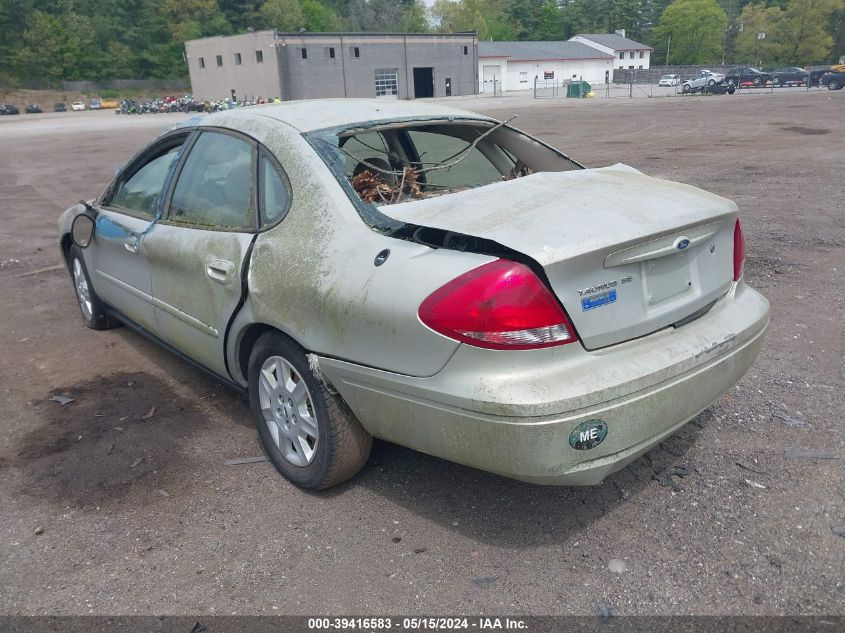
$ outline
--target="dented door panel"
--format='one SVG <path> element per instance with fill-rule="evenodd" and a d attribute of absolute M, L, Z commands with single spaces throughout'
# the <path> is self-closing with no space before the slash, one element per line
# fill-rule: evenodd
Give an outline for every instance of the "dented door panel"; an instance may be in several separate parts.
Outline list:
<path fill-rule="evenodd" d="M 224 376 L 228 376 L 224 356 L 224 341 L 227 325 L 242 296 L 242 266 L 254 234 L 197 229 L 160 223 L 145 237 L 145 252 L 150 268 L 153 302 L 160 337 L 202 365 Z"/>

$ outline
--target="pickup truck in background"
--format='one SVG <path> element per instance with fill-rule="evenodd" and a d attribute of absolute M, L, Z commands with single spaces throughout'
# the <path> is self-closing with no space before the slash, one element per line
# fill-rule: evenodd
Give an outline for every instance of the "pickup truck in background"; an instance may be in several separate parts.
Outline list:
<path fill-rule="evenodd" d="M 838 72 L 831 71 L 827 74 L 821 76 L 820 81 L 820 85 L 825 86 L 830 90 L 841 90 L 845 85 L 845 70 Z"/>

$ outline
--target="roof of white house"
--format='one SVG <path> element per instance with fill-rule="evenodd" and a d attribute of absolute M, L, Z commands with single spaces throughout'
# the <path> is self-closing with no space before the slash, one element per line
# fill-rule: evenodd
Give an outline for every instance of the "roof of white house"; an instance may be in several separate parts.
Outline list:
<path fill-rule="evenodd" d="M 578 37 L 584 38 L 618 51 L 627 50 L 654 50 L 647 45 L 640 43 L 615 33 L 609 34 L 577 34 Z"/>
<path fill-rule="evenodd" d="M 506 57 L 513 61 L 541 60 L 545 61 L 553 60 L 608 59 L 614 57 L 580 42 L 562 41 L 478 41 L 479 57 Z"/>

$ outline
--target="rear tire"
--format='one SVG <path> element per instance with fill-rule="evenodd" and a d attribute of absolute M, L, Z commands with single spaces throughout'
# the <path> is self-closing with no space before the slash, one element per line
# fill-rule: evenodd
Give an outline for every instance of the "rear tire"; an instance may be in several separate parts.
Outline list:
<path fill-rule="evenodd" d="M 838 81 L 834 79 L 835 80 L 831 80 L 828 84 L 828 89 L 831 90 L 837 90 L 841 88 L 841 87 Z"/>
<path fill-rule="evenodd" d="M 773 85 L 776 87 L 780 87 L 781 85 L 781 80 L 779 77 L 775 77 L 773 80 Z"/>
<path fill-rule="evenodd" d="M 272 331 L 260 336 L 250 355 L 248 370 L 250 404 L 260 439 L 270 459 L 282 475 L 300 488 L 314 490 L 329 488 L 349 479 L 358 473 L 366 463 L 371 451 L 372 439 L 339 395 L 332 394 L 323 382 L 314 376 L 304 350 L 292 340 L 279 332 Z"/>
<path fill-rule="evenodd" d="M 75 292 L 85 325 L 91 329 L 98 330 L 105 330 L 119 326 L 120 322 L 109 314 L 106 307 L 99 299 L 94 291 L 80 248 L 73 244 L 68 253 L 68 265 L 74 285 Z"/>

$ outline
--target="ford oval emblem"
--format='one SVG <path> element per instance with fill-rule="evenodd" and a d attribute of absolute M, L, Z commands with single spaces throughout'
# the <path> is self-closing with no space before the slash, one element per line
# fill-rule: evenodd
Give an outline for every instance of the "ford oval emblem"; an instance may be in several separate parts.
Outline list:
<path fill-rule="evenodd" d="M 596 419 L 592 419 L 583 422 L 573 429 L 568 441 L 574 450 L 588 450 L 597 446 L 606 438 L 608 430 L 606 423 L 602 420 Z"/>
<path fill-rule="evenodd" d="M 690 244 L 690 240 L 686 238 L 682 238 L 676 242 L 676 248 L 679 250 L 683 250 L 687 248 Z"/>

